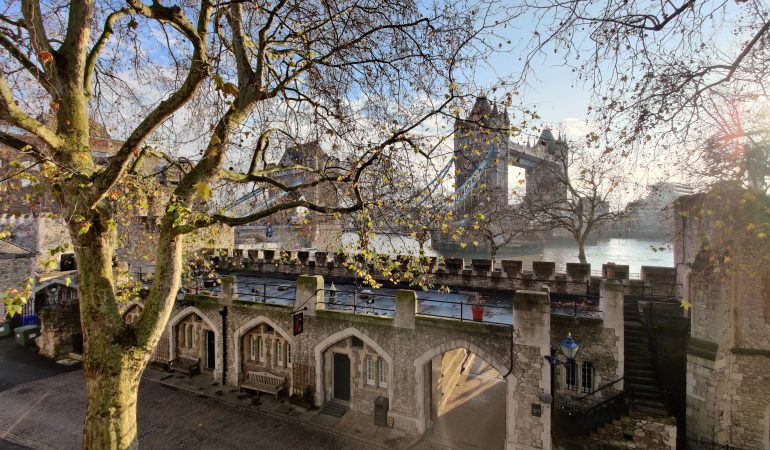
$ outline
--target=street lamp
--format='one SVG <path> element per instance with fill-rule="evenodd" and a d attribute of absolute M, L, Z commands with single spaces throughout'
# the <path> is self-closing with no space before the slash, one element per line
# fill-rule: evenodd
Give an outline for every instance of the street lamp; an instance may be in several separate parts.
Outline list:
<path fill-rule="evenodd" d="M 331 304 L 335 304 L 336 302 L 337 293 L 337 289 L 334 284 L 333 281 L 329 289 L 329 303 Z"/>
<path fill-rule="evenodd" d="M 558 343 L 568 362 L 574 364 L 575 359 L 580 347 L 578 343 L 574 341 L 574 340 L 570 333 L 568 333 L 568 337 L 564 340 Z"/>
<path fill-rule="evenodd" d="M 179 302 L 182 302 L 184 300 L 185 296 L 185 290 L 182 288 L 180 288 L 177 293 L 176 298 Z"/>
<path fill-rule="evenodd" d="M 553 353 L 554 351 L 552 347 L 552 355 L 546 355 L 544 358 L 553 366 L 564 364 L 570 365 L 574 364 L 576 356 L 580 348 L 579 343 L 574 340 L 569 332 L 567 338 L 559 342 L 559 346 L 567 361 L 560 361 Z"/>

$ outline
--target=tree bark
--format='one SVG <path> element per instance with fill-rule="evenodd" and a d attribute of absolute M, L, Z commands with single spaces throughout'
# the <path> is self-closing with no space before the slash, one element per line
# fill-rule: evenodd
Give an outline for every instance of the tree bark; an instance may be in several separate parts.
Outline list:
<path fill-rule="evenodd" d="M 138 442 L 136 422 L 136 408 L 138 388 L 144 364 L 137 361 L 133 363 L 129 362 L 117 352 L 111 356 L 98 357 L 90 356 L 85 379 L 87 403 L 83 432 L 83 449 L 138 449 Z M 116 371 L 104 371 L 111 368 Z"/>
<path fill-rule="evenodd" d="M 577 241 L 579 252 L 578 256 L 580 263 L 586 263 L 587 261 L 585 253 L 585 244 L 583 240 L 578 239 Z"/>

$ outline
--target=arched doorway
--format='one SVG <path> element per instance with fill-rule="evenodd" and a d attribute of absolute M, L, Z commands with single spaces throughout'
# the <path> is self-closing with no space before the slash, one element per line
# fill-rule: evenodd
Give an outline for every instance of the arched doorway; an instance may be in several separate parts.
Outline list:
<path fill-rule="evenodd" d="M 169 348 L 170 360 L 182 357 L 200 360 L 200 369 L 210 372 L 215 379 L 221 372 L 221 362 L 219 358 L 219 346 L 221 341 L 219 331 L 210 319 L 196 307 L 188 307 L 176 314 L 169 322 Z"/>
<path fill-rule="evenodd" d="M 316 372 L 316 404 L 320 406 L 330 402 L 341 407 L 372 414 L 375 400 L 379 397 L 393 399 L 393 359 L 380 345 L 355 328 L 348 328 L 326 338 L 315 347 Z"/>
<path fill-rule="evenodd" d="M 293 395 L 293 379 L 292 374 L 293 362 L 296 357 L 296 346 L 291 336 L 280 326 L 268 318 L 260 316 L 251 320 L 236 330 L 235 355 L 235 362 L 237 381 L 242 382 L 250 371 L 257 372 L 268 372 L 278 376 L 283 376 L 286 380 L 286 387 L 289 395 Z"/>
<path fill-rule="evenodd" d="M 458 449 L 504 449 L 506 442 L 506 424 L 508 388 L 504 375 L 508 375 L 509 369 L 475 346 L 466 342 L 453 342 L 428 351 L 416 361 L 418 397 L 421 401 L 420 416 L 426 441 Z"/>

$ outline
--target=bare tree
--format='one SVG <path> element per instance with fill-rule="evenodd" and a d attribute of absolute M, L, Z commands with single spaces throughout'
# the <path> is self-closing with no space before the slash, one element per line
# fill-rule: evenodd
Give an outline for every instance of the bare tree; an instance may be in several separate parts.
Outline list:
<path fill-rule="evenodd" d="M 540 174 L 537 180 L 527 180 L 536 184 L 530 194 L 523 197 L 517 210 L 520 216 L 533 227 L 542 231 L 557 232 L 561 230 L 568 233 L 575 241 L 578 247 L 578 258 L 581 263 L 586 263 L 585 245 L 591 235 L 603 227 L 622 220 L 625 213 L 620 207 L 619 190 L 624 187 L 625 178 L 606 152 L 598 152 L 595 148 L 579 147 L 571 147 L 564 142 L 556 141 L 547 146 L 552 158 L 542 163 L 538 170 Z"/>
<path fill-rule="evenodd" d="M 168 321 L 179 286 L 185 235 L 216 224 L 232 226 L 246 224 L 288 209 L 302 208 L 321 213 L 350 213 L 372 200 L 358 183 L 374 162 L 416 148 L 409 135 L 427 119 L 454 105 L 461 90 L 456 73 L 458 67 L 471 67 L 491 51 L 484 37 L 498 15 L 491 4 L 473 5 L 445 3 L 435 6 L 385 0 L 212 2 L 208 0 L 167 5 L 138 0 L 95 2 L 88 0 L 48 5 L 35 0 L 10 2 L 0 14 L 0 115 L 27 135 L 0 132 L 0 142 L 44 166 L 44 180 L 54 192 L 71 235 L 79 265 L 80 312 L 84 339 L 83 364 L 88 398 L 83 437 L 83 448 L 133 448 L 137 446 L 136 403 L 139 378 Z M 180 178 L 163 205 L 157 227 L 157 245 L 149 249 L 157 266 L 143 310 L 136 323 L 124 324 L 119 313 L 113 262 L 117 241 L 114 196 L 148 152 L 161 155 L 180 170 Z M 301 143 L 311 133 L 325 134 L 346 164 L 318 169 L 302 166 L 270 167 L 271 138 L 284 135 Z M 212 205 L 238 185 L 271 187 L 287 193 L 285 200 L 242 216 L 231 216 Z M 94 115 L 123 138 L 118 149 L 106 159 L 94 153 L 91 136 Z M 317 185 L 330 185 L 339 191 L 338 204 L 309 201 L 301 194 Z M 288 185 L 277 175 L 291 169 L 308 173 L 300 184 Z M 35 117 L 48 109 L 56 117 L 51 127 Z M 191 164 L 178 164 L 180 154 L 188 157 Z"/>
<path fill-rule="evenodd" d="M 493 270 L 496 264 L 496 257 L 499 250 L 510 244 L 517 238 L 523 238 L 528 226 L 527 221 L 522 219 L 521 213 L 517 210 L 517 206 L 508 203 L 508 195 L 504 190 L 482 187 L 479 197 L 480 202 L 474 206 L 473 212 L 466 219 L 470 225 L 467 230 L 472 244 L 479 244 L 474 238 L 481 238 L 485 247 L 489 250 Z"/>

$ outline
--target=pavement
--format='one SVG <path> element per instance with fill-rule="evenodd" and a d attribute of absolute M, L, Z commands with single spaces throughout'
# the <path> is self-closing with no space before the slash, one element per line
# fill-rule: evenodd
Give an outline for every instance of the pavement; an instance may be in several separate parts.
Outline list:
<path fill-rule="evenodd" d="M 0 338 L 0 392 L 23 383 L 46 378 L 79 369 L 80 365 L 67 366 L 59 364 L 47 358 L 42 357 L 30 350 L 17 346 L 13 336 Z"/>
<path fill-rule="evenodd" d="M 418 440 L 397 430 L 375 426 L 371 415 L 348 411 L 341 419 L 321 414 L 318 409 L 310 410 L 289 403 L 286 398 L 276 399 L 272 396 L 241 393 L 233 386 L 223 386 L 204 374 L 191 378 L 148 368 L 140 385 L 138 413 L 139 443 L 141 448 L 158 449 L 368 449 L 409 447 Z M 53 449 L 80 449 L 82 444 L 81 434 L 85 405 L 82 371 L 59 365 L 30 351 L 6 344 L 9 339 L 2 339 L 0 343 L 0 377 L 6 387 L 0 394 L 0 450 Z M 426 450 L 432 447 L 419 447 Z"/>

